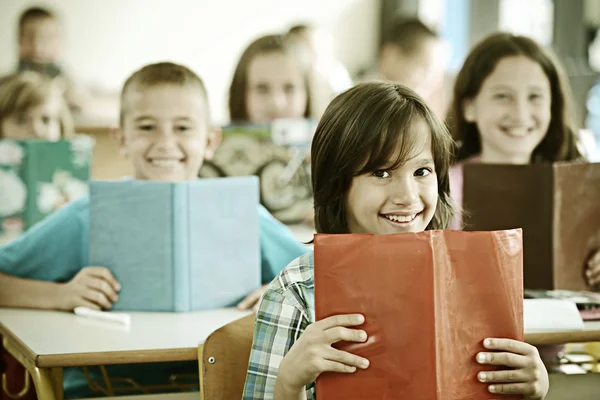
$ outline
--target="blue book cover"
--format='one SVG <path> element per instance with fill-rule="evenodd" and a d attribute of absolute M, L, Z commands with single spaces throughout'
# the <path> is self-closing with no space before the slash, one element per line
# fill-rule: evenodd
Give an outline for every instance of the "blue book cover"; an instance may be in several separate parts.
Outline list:
<path fill-rule="evenodd" d="M 130 180 L 118 181 L 90 181 L 90 264 L 109 268 L 121 285 L 120 299 L 112 309 L 135 311 L 191 311 L 232 306 L 261 285 L 259 222 L 257 207 L 259 203 L 258 179 L 254 177 L 230 177 L 173 183 Z"/>

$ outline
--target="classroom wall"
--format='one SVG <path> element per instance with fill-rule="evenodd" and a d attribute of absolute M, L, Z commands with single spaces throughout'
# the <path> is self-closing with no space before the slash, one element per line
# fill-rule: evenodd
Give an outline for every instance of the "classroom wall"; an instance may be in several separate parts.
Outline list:
<path fill-rule="evenodd" d="M 338 56 L 352 73 L 371 64 L 377 53 L 380 0 L 129 0 L 47 0 L 40 3 L 27 0 L 0 0 L 0 73 L 11 72 L 16 62 L 16 22 L 21 11 L 32 4 L 48 5 L 58 12 L 65 26 L 67 43 L 64 60 L 65 67 L 79 80 L 109 90 L 117 90 L 129 73 L 145 63 L 166 60 L 184 63 L 200 73 L 207 83 L 214 117 L 219 123 L 227 119 L 226 105 L 229 81 L 238 58 L 244 46 L 257 35 L 278 31 L 296 22 L 314 21 L 331 30 L 336 43 Z"/>

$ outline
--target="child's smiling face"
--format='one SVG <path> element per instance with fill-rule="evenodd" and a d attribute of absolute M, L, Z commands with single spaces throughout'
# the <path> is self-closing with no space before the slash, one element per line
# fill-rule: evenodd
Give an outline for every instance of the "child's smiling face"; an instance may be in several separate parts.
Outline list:
<path fill-rule="evenodd" d="M 420 121 L 413 124 L 412 129 L 417 131 L 414 151 L 403 164 L 394 169 L 382 169 L 358 176 L 353 179 L 346 199 L 348 228 L 351 233 L 387 234 L 405 232 L 417 232 L 424 231 L 430 223 L 435 213 L 438 200 L 438 185 L 432 150 L 431 134 L 426 123 Z"/>
<path fill-rule="evenodd" d="M 308 95 L 301 67 L 298 61 L 292 57 L 281 52 L 273 52 L 257 55 L 248 66 L 248 78 L 246 94 L 247 115 L 250 122 L 255 123 L 266 123 L 278 118 L 303 118 L 307 107 Z"/>
<path fill-rule="evenodd" d="M 124 113 L 120 137 L 121 149 L 132 161 L 136 179 L 160 181 L 182 181 L 195 179 L 204 160 L 211 158 L 218 144 L 217 134 L 210 126 L 205 96 L 200 89 L 169 84 L 134 88 L 125 96 Z"/>

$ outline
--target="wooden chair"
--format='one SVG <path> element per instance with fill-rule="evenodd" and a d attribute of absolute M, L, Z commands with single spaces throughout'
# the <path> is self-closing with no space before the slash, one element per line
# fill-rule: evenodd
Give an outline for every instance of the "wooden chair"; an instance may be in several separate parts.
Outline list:
<path fill-rule="evenodd" d="M 207 339 L 204 344 L 199 346 L 200 391 L 202 400 L 240 399 L 242 396 L 253 338 L 255 314 L 251 314 L 228 324 L 212 333 Z"/>

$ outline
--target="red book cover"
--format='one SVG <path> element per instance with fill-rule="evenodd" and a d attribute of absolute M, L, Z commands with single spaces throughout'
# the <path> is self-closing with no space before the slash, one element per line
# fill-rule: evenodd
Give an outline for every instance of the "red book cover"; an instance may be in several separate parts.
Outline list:
<path fill-rule="evenodd" d="M 523 340 L 523 263 L 522 230 L 516 229 L 507 231 L 482 232 L 432 231 L 386 235 L 353 234 L 339 235 L 316 234 L 314 243 L 315 297 L 316 320 L 334 315 L 358 313 L 365 315 L 365 322 L 360 328 L 365 330 L 370 338 L 364 343 L 338 343 L 335 347 L 369 359 L 370 367 L 351 374 L 323 373 L 315 384 L 319 400 L 343 399 L 480 400 L 497 399 L 502 400 L 523 398 L 519 396 L 494 395 L 488 392 L 487 385 L 477 380 L 477 372 L 496 369 L 478 364 L 475 359 L 477 353 L 484 350 L 482 342 L 487 336 Z"/>

